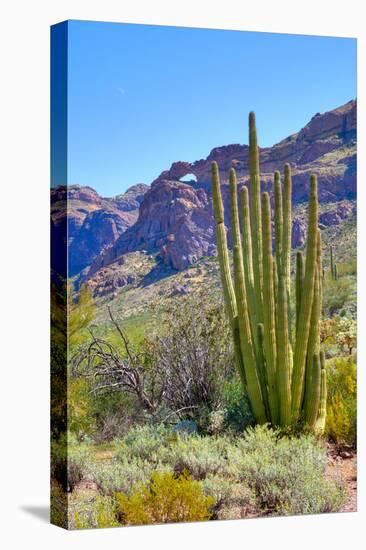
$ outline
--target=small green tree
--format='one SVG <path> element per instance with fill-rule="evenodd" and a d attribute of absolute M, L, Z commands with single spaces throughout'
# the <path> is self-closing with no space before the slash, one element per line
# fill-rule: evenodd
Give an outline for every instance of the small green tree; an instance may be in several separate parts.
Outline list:
<path fill-rule="evenodd" d="M 70 346 L 77 345 L 83 341 L 83 332 L 90 324 L 94 319 L 96 310 L 92 294 L 89 288 L 85 285 L 81 287 L 76 298 L 75 297 L 72 285 L 69 283 L 68 290 L 68 339 Z"/>

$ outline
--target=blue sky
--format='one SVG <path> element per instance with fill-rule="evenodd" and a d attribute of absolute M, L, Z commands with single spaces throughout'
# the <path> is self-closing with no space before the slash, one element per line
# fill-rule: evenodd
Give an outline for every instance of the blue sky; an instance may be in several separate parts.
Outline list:
<path fill-rule="evenodd" d="M 213 147 L 233 143 L 247 143 L 247 118 L 249 110 L 255 110 L 261 146 L 270 146 L 302 128 L 314 114 L 334 108 L 356 97 L 356 39 L 336 38 L 124 24 L 72 21 L 69 25 L 68 182 L 91 186 L 104 196 L 118 195 L 135 183 L 150 183 L 175 160 L 193 161 L 207 156 Z"/>

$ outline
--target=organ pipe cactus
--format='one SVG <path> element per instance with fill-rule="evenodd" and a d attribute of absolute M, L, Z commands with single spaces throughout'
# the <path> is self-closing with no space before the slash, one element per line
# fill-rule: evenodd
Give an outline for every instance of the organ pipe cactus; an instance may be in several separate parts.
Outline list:
<path fill-rule="evenodd" d="M 285 165 L 283 186 L 280 172 L 274 173 L 274 239 L 272 233 L 271 201 L 269 193 L 261 193 L 258 146 L 254 112 L 249 114 L 249 191 L 245 185 L 241 187 L 239 206 L 236 174 L 234 169 L 230 170 L 229 180 L 231 233 L 233 245 L 233 271 L 230 264 L 218 166 L 216 162 L 212 162 L 212 190 L 218 254 L 225 305 L 232 331 L 236 362 L 242 382 L 248 395 L 255 418 L 258 423 L 270 423 L 275 426 L 288 427 L 301 422 L 320 432 L 324 430 L 326 411 L 326 375 L 324 354 L 320 349 L 319 323 L 321 314 L 323 275 L 321 238 L 318 226 L 317 178 L 311 175 L 308 216 L 308 232 L 305 259 L 301 252 L 297 252 L 295 284 L 296 308 L 293 315 L 290 308 L 291 288 L 292 185 L 290 165 Z"/>
<path fill-rule="evenodd" d="M 335 270 L 334 267 L 334 259 L 333 248 L 334 247 L 330 246 L 330 266 L 331 278 L 334 279 Z"/>

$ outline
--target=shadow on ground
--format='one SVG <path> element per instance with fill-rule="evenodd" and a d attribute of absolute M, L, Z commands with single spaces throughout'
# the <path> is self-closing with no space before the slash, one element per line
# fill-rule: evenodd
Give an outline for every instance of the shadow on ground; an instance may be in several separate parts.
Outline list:
<path fill-rule="evenodd" d="M 49 523 L 50 519 L 50 511 L 49 506 L 19 506 L 22 511 L 34 516 L 43 522 Z"/>

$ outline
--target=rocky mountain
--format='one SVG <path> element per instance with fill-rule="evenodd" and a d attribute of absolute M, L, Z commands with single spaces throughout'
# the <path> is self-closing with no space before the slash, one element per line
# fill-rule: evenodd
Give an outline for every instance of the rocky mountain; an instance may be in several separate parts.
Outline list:
<path fill-rule="evenodd" d="M 82 187 L 78 185 L 62 186 L 51 189 L 51 213 L 53 232 L 53 239 L 59 239 L 67 234 L 68 246 L 69 275 L 73 276 L 89 266 L 95 257 L 103 252 L 106 247 L 110 246 L 130 227 L 135 223 L 138 217 L 139 208 L 148 186 L 144 184 L 138 184 L 129 188 L 124 194 L 109 198 L 102 198 L 96 191 L 89 187 Z M 66 233 L 66 222 L 68 224 Z"/>
<path fill-rule="evenodd" d="M 173 163 L 169 170 L 162 172 L 143 196 L 136 221 L 116 239 L 110 239 L 100 254 L 96 255 L 84 278 L 91 279 L 106 267 L 113 264 L 126 253 L 144 251 L 149 254 L 155 254 L 162 264 L 175 270 L 181 270 L 196 262 L 200 257 L 214 254 L 216 250 L 210 191 L 211 161 L 218 161 L 223 189 L 224 202 L 228 205 L 228 173 L 231 166 L 237 170 L 239 186 L 248 184 L 248 145 L 233 144 L 213 149 L 207 158 L 191 163 L 179 161 Z M 260 149 L 262 189 L 271 192 L 274 169 L 282 171 L 285 163 L 290 163 L 293 175 L 293 199 L 295 204 L 307 201 L 310 173 L 317 173 L 319 183 L 319 197 L 321 202 L 336 202 L 345 199 L 354 199 L 356 195 L 356 101 L 351 101 L 341 107 L 323 114 L 316 114 L 304 128 L 274 146 Z M 293 246 L 301 246 L 305 239 L 305 222 L 295 218 L 293 225 Z M 197 181 L 188 183 L 179 180 L 188 174 L 193 174 Z M 335 219 L 344 218 L 344 213 L 334 212 Z"/>

